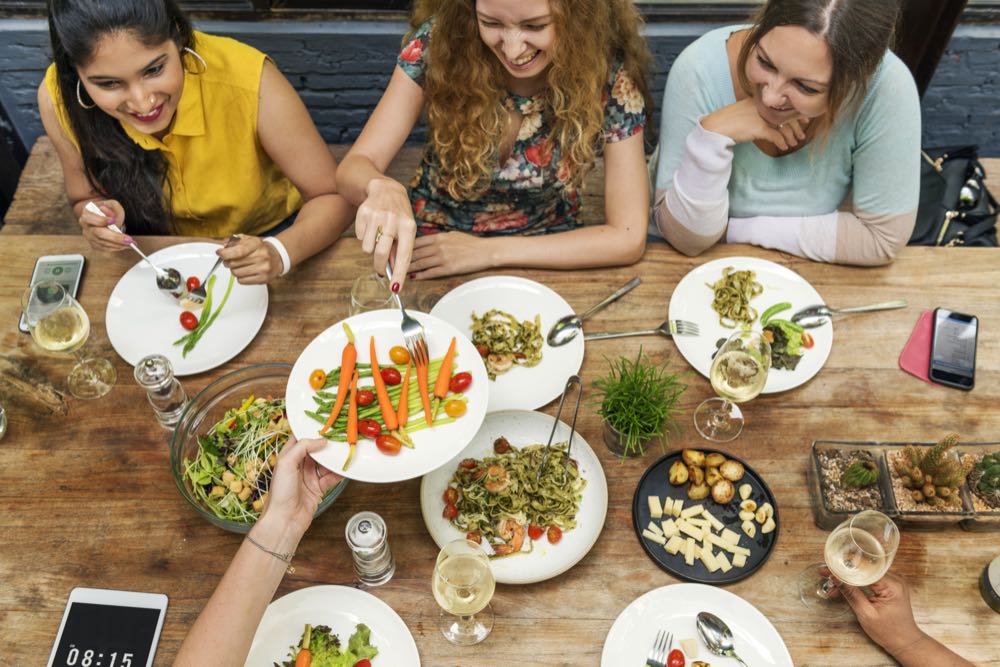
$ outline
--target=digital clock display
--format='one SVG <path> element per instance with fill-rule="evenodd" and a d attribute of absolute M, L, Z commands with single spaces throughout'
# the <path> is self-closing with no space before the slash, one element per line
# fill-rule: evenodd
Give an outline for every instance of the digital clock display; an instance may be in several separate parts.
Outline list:
<path fill-rule="evenodd" d="M 55 667 L 146 667 L 161 613 L 160 609 L 73 602 L 68 613 L 60 640 L 51 664 Z"/>

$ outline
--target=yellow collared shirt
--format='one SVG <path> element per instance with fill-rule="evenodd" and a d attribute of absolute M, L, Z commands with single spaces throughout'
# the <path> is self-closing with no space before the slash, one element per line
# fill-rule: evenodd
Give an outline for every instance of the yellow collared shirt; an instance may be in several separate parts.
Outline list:
<path fill-rule="evenodd" d="M 198 72 L 185 71 L 182 95 L 170 131 L 161 139 L 141 132 L 128 123 L 119 123 L 126 134 L 144 150 L 160 150 L 167 162 L 173 215 L 173 232 L 179 235 L 221 238 L 236 233 L 259 235 L 274 227 L 302 206 L 302 196 L 265 152 L 256 135 L 261 74 L 266 55 L 252 47 L 231 39 L 195 32 L 195 50 L 205 61 L 207 68 L 190 55 L 183 57 L 187 68 Z M 45 82 L 64 132 L 77 143 L 63 107 L 53 63 L 46 72 Z"/>

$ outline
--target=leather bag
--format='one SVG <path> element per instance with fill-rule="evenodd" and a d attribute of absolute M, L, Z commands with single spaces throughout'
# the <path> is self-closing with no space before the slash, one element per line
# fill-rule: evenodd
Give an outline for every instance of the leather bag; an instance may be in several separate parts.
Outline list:
<path fill-rule="evenodd" d="M 985 185 L 985 172 L 978 158 L 978 148 L 974 145 L 940 148 L 927 148 L 922 151 L 920 197 L 915 227 L 908 244 L 931 246 L 963 246 L 994 247 L 998 245 L 996 228 L 998 204 Z"/>

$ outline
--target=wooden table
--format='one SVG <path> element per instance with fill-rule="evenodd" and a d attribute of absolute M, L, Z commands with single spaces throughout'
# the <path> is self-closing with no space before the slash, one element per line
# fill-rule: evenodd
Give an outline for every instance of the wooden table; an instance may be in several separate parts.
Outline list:
<path fill-rule="evenodd" d="M 0 535 L 0 664 L 38 665 L 50 649 L 69 590 L 79 585 L 165 592 L 171 599 L 156 663 L 168 665 L 242 539 L 202 521 L 181 498 L 169 474 L 167 442 L 129 368 L 108 348 L 103 325 L 105 306 L 114 284 L 135 259 L 129 254 L 106 255 L 90 250 L 78 236 L 12 236 L 0 243 L 4 280 L 0 286 L 0 357 L 4 364 L 0 395 L 10 414 L 10 431 L 0 445 Z M 701 258 L 683 258 L 659 243 L 634 267 L 589 272 L 513 271 L 552 286 L 579 311 L 637 273 L 644 285 L 593 319 L 593 329 L 646 327 L 661 322 L 673 287 L 692 267 L 713 258 L 740 253 L 772 259 L 802 274 L 832 304 L 858 304 L 906 297 L 910 309 L 838 320 L 836 344 L 822 373 L 800 389 L 751 402 L 747 432 L 729 448 L 763 473 L 780 503 L 782 522 L 776 551 L 760 572 L 727 588 L 757 606 L 780 631 L 797 665 L 881 665 L 893 663 L 852 622 L 833 623 L 804 609 L 795 593 L 796 574 L 821 557 L 826 533 L 814 526 L 805 476 L 809 445 L 815 438 L 929 440 L 955 429 L 967 439 L 1000 439 L 1000 259 L 993 250 L 907 248 L 890 268 L 858 269 L 822 265 L 754 248 L 718 246 Z M 598 665 L 605 636 L 617 615 L 639 594 L 678 581 L 656 567 L 641 550 L 631 526 L 631 497 L 638 478 L 659 453 L 619 463 L 601 443 L 601 420 L 589 409 L 582 411 L 579 429 L 603 461 L 610 489 L 606 528 L 594 548 L 577 566 L 553 580 L 532 586 L 499 586 L 493 602 L 498 622 L 489 640 L 474 648 L 455 648 L 439 636 L 429 578 L 437 551 L 420 518 L 417 479 L 387 487 L 354 483 L 312 527 L 299 548 L 296 573 L 285 577 L 279 595 L 311 585 L 354 582 L 342 531 L 348 517 L 365 508 L 385 516 L 398 569 L 391 583 L 372 592 L 398 611 L 415 636 L 424 665 Z M 976 588 L 979 571 L 1000 549 L 997 533 L 968 533 L 955 527 L 933 532 L 906 531 L 892 570 L 911 581 L 916 618 L 924 629 L 981 665 L 1000 665 L 999 617 L 983 603 Z M 44 355 L 16 327 L 19 294 L 39 253 L 83 252 L 89 260 L 80 298 L 93 320 L 95 341 L 115 360 L 120 380 L 110 395 L 93 403 L 53 394 L 30 399 L 24 385 L 13 391 L 10 370 L 21 363 L 37 389 L 60 388 L 70 360 Z M 367 264 L 355 241 L 345 240 L 271 287 L 270 315 L 253 343 L 233 362 L 183 382 L 191 395 L 222 374 L 255 362 L 294 361 L 300 349 L 325 327 L 346 315 L 349 283 Z M 940 304 L 981 316 L 976 390 L 969 393 L 928 385 L 899 371 L 896 360 L 920 310 Z M 651 357 L 678 372 L 688 368 L 669 340 L 646 338 L 589 344 L 581 373 L 587 385 L 606 371 L 605 355 L 635 354 L 641 344 Z M 689 422 L 692 409 L 711 392 L 708 382 L 694 374 L 683 400 L 685 429 L 673 446 L 703 445 Z M 147 248 L 165 247 L 175 239 L 148 239 Z M 461 284 L 463 277 L 430 285 L 438 289 Z"/>

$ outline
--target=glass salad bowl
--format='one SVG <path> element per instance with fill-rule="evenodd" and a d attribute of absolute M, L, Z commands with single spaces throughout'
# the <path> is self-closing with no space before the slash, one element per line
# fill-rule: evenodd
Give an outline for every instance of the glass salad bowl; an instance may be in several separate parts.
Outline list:
<path fill-rule="evenodd" d="M 171 473 L 181 494 L 198 514 L 218 527 L 237 533 L 248 533 L 259 515 L 274 459 L 269 455 L 282 447 L 290 430 L 276 401 L 283 401 L 291 364 L 274 363 L 254 365 L 226 374 L 203 389 L 186 407 L 171 437 L 170 448 Z M 316 517 L 325 511 L 343 491 L 347 484 L 346 478 L 329 490 L 317 508 Z"/>

